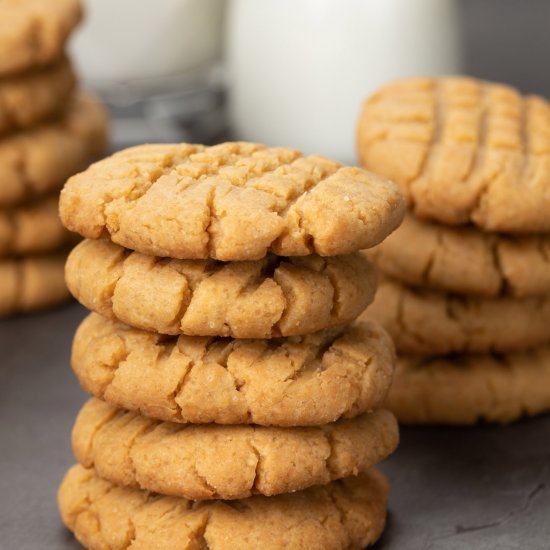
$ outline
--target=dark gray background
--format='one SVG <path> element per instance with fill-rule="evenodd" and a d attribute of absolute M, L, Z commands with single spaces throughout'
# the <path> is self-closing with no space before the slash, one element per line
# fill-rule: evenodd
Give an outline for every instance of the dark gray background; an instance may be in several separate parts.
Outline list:
<path fill-rule="evenodd" d="M 459 11 L 466 74 L 495 81 L 507 83 L 517 87 L 525 93 L 537 93 L 550 99 L 550 2 L 546 0 L 457 0 Z"/>

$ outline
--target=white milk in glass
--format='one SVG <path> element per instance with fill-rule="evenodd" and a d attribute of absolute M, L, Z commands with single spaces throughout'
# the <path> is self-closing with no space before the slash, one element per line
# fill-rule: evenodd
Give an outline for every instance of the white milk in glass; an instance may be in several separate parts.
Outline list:
<path fill-rule="evenodd" d="M 430 75 L 455 73 L 460 70 L 458 34 L 455 6 L 452 0 L 234 0 L 229 2 L 226 25 L 226 53 L 230 99 L 230 115 L 236 137 L 273 145 L 297 147 L 307 153 L 319 153 L 347 162 L 355 160 L 355 127 L 362 100 L 385 81 L 412 75 Z"/>

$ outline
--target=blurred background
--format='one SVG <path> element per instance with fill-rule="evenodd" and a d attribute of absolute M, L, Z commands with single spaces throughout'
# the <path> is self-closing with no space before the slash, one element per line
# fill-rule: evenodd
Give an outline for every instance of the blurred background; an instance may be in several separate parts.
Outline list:
<path fill-rule="evenodd" d="M 184 141 L 212 143 L 230 138 L 296 147 L 307 153 L 319 153 L 347 162 L 354 162 L 354 132 L 361 101 L 387 80 L 413 75 L 464 74 L 509 83 L 524 92 L 550 96 L 550 77 L 546 72 L 550 39 L 550 4 L 549 0 L 266 0 L 156 0 L 154 6 L 129 0 L 86 0 L 87 19 L 72 43 L 72 52 L 85 84 L 101 94 L 113 114 L 113 149 L 141 142 Z"/>

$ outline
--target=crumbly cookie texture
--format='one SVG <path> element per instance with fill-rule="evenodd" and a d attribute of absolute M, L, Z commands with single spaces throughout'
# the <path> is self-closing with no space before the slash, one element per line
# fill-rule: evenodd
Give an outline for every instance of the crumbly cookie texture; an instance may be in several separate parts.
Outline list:
<path fill-rule="evenodd" d="M 381 244 L 365 253 L 387 275 L 412 285 L 439 289 L 457 293 L 493 297 L 500 295 L 508 295 L 519 298 L 550 294 L 550 236 L 508 236 L 500 234 L 482 232 L 472 227 L 451 227 L 420 220 L 412 215 L 407 215 L 401 227 Z"/>
<path fill-rule="evenodd" d="M 169 337 L 132 328 L 91 313 L 79 326 L 73 342 L 72 367 L 85 390 L 95 396 L 120 407 L 140 412 L 147 417 L 176 422 L 294 426 L 315 426 L 345 418 L 352 418 L 380 406 L 384 400 L 391 382 L 395 358 L 391 339 L 378 324 L 368 323 L 328 330 L 306 336 L 269 340 L 234 340 L 226 338 L 191 337 L 187 336 Z"/>
<path fill-rule="evenodd" d="M 214 499 L 240 499 L 256 494 L 273 495 L 292 492 L 364 472 L 385 458 L 396 449 L 398 441 L 397 421 L 389 411 L 379 410 L 351 419 L 316 427 L 277 428 L 246 425 L 224 426 L 213 424 L 200 425 L 159 422 L 93 398 L 83 407 L 74 426 L 72 439 L 75 456 L 84 467 L 94 467 L 99 477 L 120 485 L 145 489 L 153 492 L 195 500 Z"/>
<path fill-rule="evenodd" d="M 57 494 L 62 520 L 86 549 L 105 550 L 143 549 L 172 550 L 176 548 L 207 548 L 211 550 L 225 550 L 231 548 L 277 550 L 281 549 L 298 550 L 309 548 L 332 550 L 350 549 L 359 550 L 374 543 L 382 533 L 385 523 L 389 484 L 382 474 L 374 470 L 359 476 L 294 493 L 272 497 L 254 496 L 244 500 L 195 502 L 179 498 L 156 495 L 143 490 L 123 488 L 97 477 L 95 473 L 80 466 L 73 466 L 66 475 Z"/>
<path fill-rule="evenodd" d="M 481 421 L 507 423 L 526 415 L 530 416 L 550 411 L 550 347 L 544 346 L 529 351 L 502 355 L 467 355 L 447 357 L 399 357 L 395 377 L 385 405 L 395 413 L 400 422 L 408 424 L 473 424 Z"/>
<path fill-rule="evenodd" d="M 53 254 L 53 255 L 0 259 L 0 316 L 39 309 L 55 305 L 69 299 L 69 294 L 64 281 L 63 270 L 65 259 L 65 254 Z"/>
<path fill-rule="evenodd" d="M 53 65 L 15 76 L 0 78 L 0 134 L 12 132 L 33 126 L 60 113 L 67 103 L 75 88 L 76 80 L 70 64 L 66 57 L 53 64 Z"/>
<path fill-rule="evenodd" d="M 398 352 L 416 354 L 445 354 L 459 352 L 502 352 L 515 351 L 550 342 L 550 296 L 517 299 L 509 297 L 485 298 L 448 294 L 443 292 L 415 289 L 390 279 L 381 281 L 374 303 L 362 314 L 361 319 L 378 321 L 385 327 L 393 338 Z"/>
<path fill-rule="evenodd" d="M 107 118 L 103 107 L 94 97 L 86 94 L 80 94 L 68 105 L 66 114 L 55 121 L 3 138 L 0 143 L 0 208 L 12 206 L 59 189 L 67 177 L 81 169 L 95 157 L 103 152 L 106 146 Z"/>
<path fill-rule="evenodd" d="M 62 226 L 58 214 L 58 202 L 57 197 L 50 197 L 28 205 L 6 210 L 0 210 L 0 258 L 12 255 L 23 255 L 50 252 L 70 242 L 74 242 L 75 236 L 69 232 Z"/>
<path fill-rule="evenodd" d="M 84 172 L 70 178 L 61 194 L 60 211 L 63 222 L 69 229 L 89 238 L 110 237 L 114 243 L 146 254 L 183 259 L 260 260 L 269 252 L 282 256 L 302 256 L 315 253 L 324 256 L 347 254 L 377 244 L 399 225 L 404 214 L 404 201 L 396 184 L 357 168 L 347 167 L 318 156 L 305 156 L 294 150 L 237 142 L 207 147 L 200 145 L 147 145 L 130 148 L 94 164 Z"/>
<path fill-rule="evenodd" d="M 66 264 L 66 280 L 71 293 L 85 306 L 103 315 L 143 329 L 166 334 L 180 334 L 207 336 L 231 336 L 237 338 L 265 338 L 305 334 L 349 322 L 355 319 L 373 299 L 376 286 L 376 272 L 368 260 L 359 253 L 345 256 L 323 258 L 316 255 L 288 259 L 272 255 L 256 261 L 222 263 L 215 260 L 179 260 L 149 256 L 128 250 L 107 240 L 85 240 L 72 251 Z"/>
<path fill-rule="evenodd" d="M 515 233 L 550 232 L 550 118 L 550 105 L 544 99 L 534 96 L 522 97 L 514 88 L 467 78 L 410 79 L 387 85 L 365 102 L 358 126 L 358 153 L 363 166 L 400 184 L 411 208 L 419 217 L 431 219 L 447 224 L 461 224 L 472 222 L 485 230 Z"/>
<path fill-rule="evenodd" d="M 0 5 L 0 43 L 3 47 L 0 51 L 0 76 L 14 73 L 50 63 L 61 56 L 66 41 L 70 33 L 80 20 L 82 16 L 82 7 L 79 0 L 8 0 L 1 0 Z"/>

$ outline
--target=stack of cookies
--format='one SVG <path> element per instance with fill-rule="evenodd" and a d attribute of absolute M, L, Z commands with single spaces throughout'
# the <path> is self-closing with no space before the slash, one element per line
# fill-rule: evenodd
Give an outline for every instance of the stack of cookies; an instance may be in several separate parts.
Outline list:
<path fill-rule="evenodd" d="M 393 375 L 394 353 L 390 338 L 376 322 L 349 325 L 373 299 L 377 280 L 372 266 L 358 250 L 376 245 L 400 223 L 406 206 L 396 185 L 356 168 L 347 168 L 323 158 L 247 143 L 227 143 L 211 147 L 196 145 L 149 145 L 128 149 L 97 163 L 68 181 L 61 195 L 60 211 L 65 226 L 87 238 L 72 251 L 66 266 L 67 283 L 75 298 L 94 311 L 79 327 L 73 343 L 72 366 L 83 387 L 95 397 L 82 408 L 73 431 L 73 449 L 80 464 L 68 472 L 59 490 L 59 504 L 64 523 L 87 548 L 176 548 L 245 549 L 362 548 L 376 541 L 384 528 L 388 491 L 387 480 L 372 467 L 395 449 L 399 438 L 394 415 L 381 408 Z"/>
<path fill-rule="evenodd" d="M 68 294 L 63 278 L 63 268 L 66 256 L 65 247 L 70 243 L 70 235 L 61 225 L 57 211 L 57 195 L 65 180 L 72 174 L 80 170 L 105 148 L 106 123 L 104 111 L 94 99 L 76 90 L 76 80 L 69 61 L 64 53 L 65 41 L 81 17 L 81 8 L 78 0 L 5 0 L 0 3 L 0 316 L 50 305 L 67 298 Z"/>
<path fill-rule="evenodd" d="M 375 304 L 364 316 L 379 320 L 394 337 L 399 356 L 395 382 L 387 404 L 402 422 L 468 424 L 479 420 L 505 422 L 550 410 L 550 196 L 550 105 L 540 97 L 524 97 L 510 87 L 465 78 L 410 79 L 387 86 L 365 102 L 358 129 L 358 152 L 363 166 L 402 185 L 410 210 L 401 228 L 379 247 L 369 253 L 385 275 Z"/>

